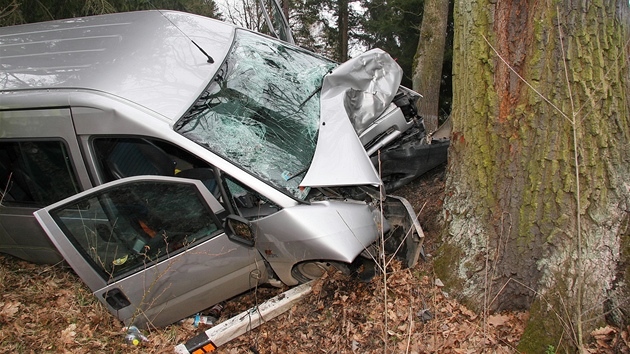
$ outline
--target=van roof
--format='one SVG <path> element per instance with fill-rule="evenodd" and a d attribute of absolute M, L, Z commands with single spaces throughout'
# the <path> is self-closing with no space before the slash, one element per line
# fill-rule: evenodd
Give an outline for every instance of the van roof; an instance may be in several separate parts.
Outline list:
<path fill-rule="evenodd" d="M 143 106 L 160 114 L 172 121 L 177 120 L 194 102 L 213 76 L 229 50 L 234 36 L 234 26 L 204 17 L 175 11 L 153 10 L 86 17 L 0 28 L 0 94 L 13 91 L 63 89 L 96 91 L 116 96 Z M 211 56 L 215 63 L 209 63 L 208 58 L 192 41 Z"/>

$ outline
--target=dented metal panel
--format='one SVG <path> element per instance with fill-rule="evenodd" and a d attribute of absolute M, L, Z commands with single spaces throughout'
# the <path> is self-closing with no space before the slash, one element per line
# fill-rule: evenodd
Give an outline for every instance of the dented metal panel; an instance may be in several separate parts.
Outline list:
<path fill-rule="evenodd" d="M 317 145 L 311 165 L 301 184 L 307 186 L 379 185 L 381 181 L 364 148 L 357 134 L 363 131 L 389 107 L 399 87 L 402 75 L 402 70 L 390 55 L 379 49 L 373 49 L 340 65 L 324 78 L 321 95 L 321 118 Z"/>
<path fill-rule="evenodd" d="M 292 267 L 298 262 L 310 260 L 327 260 L 351 263 L 363 249 L 367 247 L 375 241 L 380 231 L 374 219 L 377 217 L 372 208 L 363 202 L 322 201 L 313 203 L 309 205 L 297 205 L 290 208 L 286 208 L 271 216 L 252 222 L 257 232 L 257 247 L 270 264 L 281 281 L 289 285 L 297 284 L 291 274 Z"/>

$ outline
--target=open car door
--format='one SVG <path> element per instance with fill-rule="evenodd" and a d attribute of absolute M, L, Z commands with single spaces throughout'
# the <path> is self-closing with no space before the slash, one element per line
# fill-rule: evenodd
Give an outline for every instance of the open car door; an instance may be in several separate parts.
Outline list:
<path fill-rule="evenodd" d="M 121 179 L 81 193 L 39 210 L 34 215 L 64 258 L 104 305 L 116 316 L 127 324 L 142 326 L 163 326 L 200 311 L 212 305 L 245 291 L 255 284 L 256 280 L 250 278 L 250 273 L 258 268 L 261 281 L 265 281 L 266 275 L 261 256 L 252 245 L 254 240 L 240 240 L 227 236 L 217 215 L 223 215 L 223 208 L 201 181 L 181 178 L 156 176 L 141 176 Z"/>

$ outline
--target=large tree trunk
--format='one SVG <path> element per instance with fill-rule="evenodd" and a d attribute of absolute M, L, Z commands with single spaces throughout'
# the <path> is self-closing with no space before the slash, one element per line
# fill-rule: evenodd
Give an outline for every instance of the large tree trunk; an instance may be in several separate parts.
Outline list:
<path fill-rule="evenodd" d="M 557 346 L 561 337 L 565 344 L 579 346 L 591 327 L 602 324 L 607 310 L 621 323 L 628 324 L 627 271 L 630 247 L 628 224 L 630 209 L 630 126 L 628 48 L 630 19 L 628 1 L 484 1 L 458 0 L 455 5 L 454 80 L 453 127 L 445 203 L 446 226 L 443 245 L 436 261 L 436 272 L 468 304 L 483 312 L 516 309 L 530 310 L 531 316 L 519 348 L 527 352 L 544 352 L 549 345 Z"/>
<path fill-rule="evenodd" d="M 338 36 L 339 36 L 338 59 L 340 62 L 344 62 L 348 60 L 349 26 L 349 0 L 338 0 L 338 18 L 337 23 L 339 31 Z"/>
<path fill-rule="evenodd" d="M 425 129 L 432 134 L 438 127 L 440 88 L 442 76 L 442 68 L 447 31 L 449 0 L 425 0 L 424 5 L 423 17 L 413 71 L 413 80 L 412 78 L 413 89 L 423 95 L 422 99 L 418 101 L 418 109 L 419 113 L 424 119 Z"/>

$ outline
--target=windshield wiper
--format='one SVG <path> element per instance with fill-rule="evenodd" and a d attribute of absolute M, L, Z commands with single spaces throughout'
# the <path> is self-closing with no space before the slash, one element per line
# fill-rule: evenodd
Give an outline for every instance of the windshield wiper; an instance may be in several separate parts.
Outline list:
<path fill-rule="evenodd" d="M 306 99 L 301 102 L 296 111 L 297 112 L 299 112 L 308 101 L 315 95 L 319 92 L 320 92 L 322 87 L 320 84 L 313 92 L 309 94 Z"/>
<path fill-rule="evenodd" d="M 309 168 L 310 167 L 306 167 L 294 174 L 290 173 L 287 171 L 283 172 L 282 175 L 283 179 L 285 179 L 285 181 L 289 181 L 305 173 Z"/>

